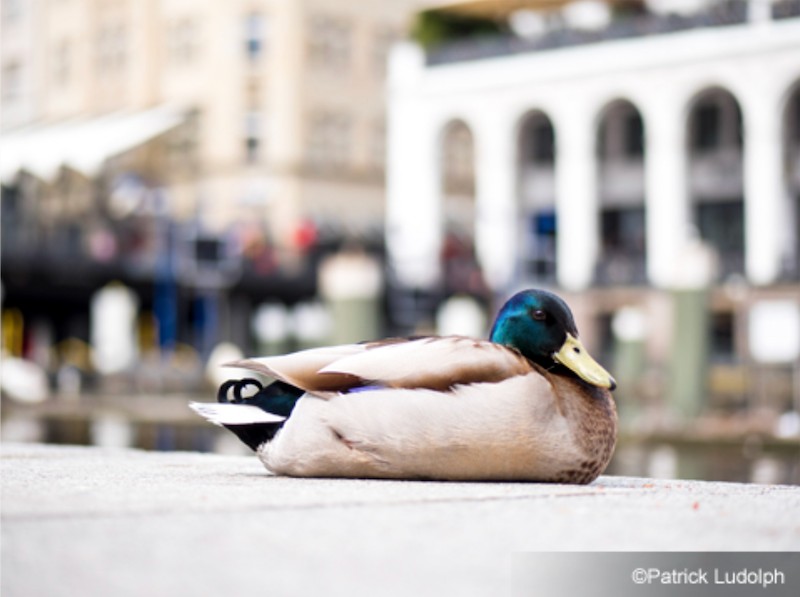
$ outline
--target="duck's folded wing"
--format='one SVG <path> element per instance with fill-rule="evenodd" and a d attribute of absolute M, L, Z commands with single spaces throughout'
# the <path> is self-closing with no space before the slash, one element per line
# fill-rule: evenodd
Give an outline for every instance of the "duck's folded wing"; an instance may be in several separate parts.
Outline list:
<path fill-rule="evenodd" d="M 319 370 L 320 375 L 336 375 L 349 376 L 360 379 L 365 384 L 401 388 L 424 388 L 444 391 L 458 385 L 486 382 L 497 382 L 519 375 L 524 375 L 533 371 L 530 362 L 515 351 L 495 343 L 468 338 L 451 336 L 423 338 L 401 342 L 378 343 L 368 344 L 366 350 L 340 357 Z"/>
<path fill-rule="evenodd" d="M 498 382 L 515 376 L 529 374 L 534 367 L 517 352 L 494 343 L 461 337 L 431 337 L 409 340 L 393 339 L 389 341 L 337 346 L 307 350 L 285 355 L 244 360 L 230 365 L 252 370 L 284 381 L 309 392 L 341 392 L 364 386 L 376 386 L 402 388 L 423 388 L 444 391 L 458 385 L 486 382 Z"/>
<path fill-rule="evenodd" d="M 349 344 L 310 349 L 284 355 L 248 359 L 229 363 L 228 366 L 246 369 L 271 377 L 276 378 L 306 391 L 341 391 L 359 384 L 360 379 L 344 374 L 334 374 L 320 375 L 320 370 L 336 361 L 365 351 L 367 347 L 363 344 Z"/>

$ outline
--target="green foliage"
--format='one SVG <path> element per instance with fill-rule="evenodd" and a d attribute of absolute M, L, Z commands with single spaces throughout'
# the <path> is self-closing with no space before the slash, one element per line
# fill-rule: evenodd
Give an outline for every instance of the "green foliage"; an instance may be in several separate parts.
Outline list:
<path fill-rule="evenodd" d="M 436 10 L 421 11 L 417 16 L 411 32 L 412 39 L 427 49 L 446 42 L 500 34 L 503 30 L 500 24 L 492 20 L 468 17 Z"/>

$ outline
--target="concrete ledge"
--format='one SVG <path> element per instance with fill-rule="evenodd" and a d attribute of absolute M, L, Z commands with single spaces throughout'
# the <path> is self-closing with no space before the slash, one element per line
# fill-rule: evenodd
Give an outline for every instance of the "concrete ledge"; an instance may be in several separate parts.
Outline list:
<path fill-rule="evenodd" d="M 8 597 L 96 595 L 142 597 L 227 594 L 302 595 L 496 595 L 508 592 L 510 557 L 516 551 L 607 550 L 665 551 L 800 550 L 800 487 L 603 477 L 590 486 L 545 485 L 521 483 L 446 483 L 282 478 L 269 475 L 255 458 L 19 444 L 2 446 L 2 595 Z"/>

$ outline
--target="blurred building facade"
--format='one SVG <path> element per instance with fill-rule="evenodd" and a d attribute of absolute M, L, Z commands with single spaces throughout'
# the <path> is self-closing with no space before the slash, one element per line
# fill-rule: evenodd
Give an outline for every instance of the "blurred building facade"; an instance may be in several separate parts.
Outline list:
<path fill-rule="evenodd" d="M 398 2 L 388 6 L 318 0 L 299 1 L 257 0 L 226 3 L 173 0 L 79 0 L 22 2 L 9 0 L 3 3 L 3 130 L 7 131 L 25 125 L 42 125 L 99 116 L 122 110 L 137 111 L 167 105 L 184 111 L 190 122 L 167 141 L 170 163 L 159 173 L 170 190 L 171 210 L 185 218 L 199 211 L 211 226 L 223 227 L 247 211 L 269 221 L 275 240 L 283 242 L 307 213 L 365 230 L 381 221 L 385 125 L 383 86 L 388 47 L 406 34 L 410 2 Z"/>
<path fill-rule="evenodd" d="M 800 304 L 800 3 L 787 1 L 606 2 L 432 2 L 415 43 L 396 48 L 390 70 L 387 247 L 399 288 L 405 289 L 410 321 L 423 306 L 417 297 L 438 292 L 452 267 L 448 249 L 455 239 L 471 253 L 489 290 L 500 295 L 522 286 L 556 287 L 569 298 L 589 345 L 612 361 L 615 341 L 613 324 L 618 313 L 636 311 L 647 327 L 641 347 L 642 396 L 666 393 L 677 322 L 673 294 L 687 289 L 701 290 L 710 309 L 699 336 L 707 345 L 709 398 L 740 406 L 754 395 L 769 395 L 777 412 L 791 409 L 797 383 L 797 356 L 789 350 L 774 385 L 770 365 L 757 364 L 752 347 L 755 305 L 766 300 L 785 304 L 796 314 Z M 795 318 L 788 318 L 789 329 L 774 328 L 774 335 L 800 336 Z"/>
<path fill-rule="evenodd" d="M 7 349 L 16 354 L 35 355 L 34 345 L 56 344 L 70 338 L 89 342 L 91 296 L 114 279 L 132 288 L 139 302 L 138 334 L 144 346 L 188 344 L 205 356 L 213 342 L 228 338 L 244 349 L 253 348 L 250 317 L 265 300 L 290 304 L 312 299 L 316 292 L 316 266 L 322 253 L 349 238 L 379 248 L 384 220 L 385 74 L 389 45 L 406 35 L 413 2 L 371 3 L 318 0 L 2 0 L 2 277 Z"/>

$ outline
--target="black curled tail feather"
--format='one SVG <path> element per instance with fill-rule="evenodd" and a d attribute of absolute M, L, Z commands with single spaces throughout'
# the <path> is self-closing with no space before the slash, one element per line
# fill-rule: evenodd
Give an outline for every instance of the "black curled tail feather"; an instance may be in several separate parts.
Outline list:
<path fill-rule="evenodd" d="M 230 380 L 222 384 L 218 390 L 217 397 L 218 402 L 226 404 L 238 404 L 255 406 L 267 412 L 288 418 L 303 391 L 282 381 L 277 381 L 265 387 L 257 379 L 246 378 L 238 380 Z M 241 424 L 222 424 L 232 432 L 244 443 L 256 452 L 260 446 L 272 440 L 285 422 L 268 423 L 260 422 Z M 241 394 L 248 388 L 255 388 L 257 393 L 246 397 Z"/>
<path fill-rule="evenodd" d="M 246 378 L 237 380 L 229 380 L 223 383 L 218 390 L 217 397 L 218 403 L 241 404 L 250 399 L 250 397 L 246 398 L 242 396 L 242 391 L 249 386 L 253 386 L 259 391 L 263 390 L 263 386 L 258 380 L 251 378 Z M 233 392 L 233 400 L 228 396 Z"/>

